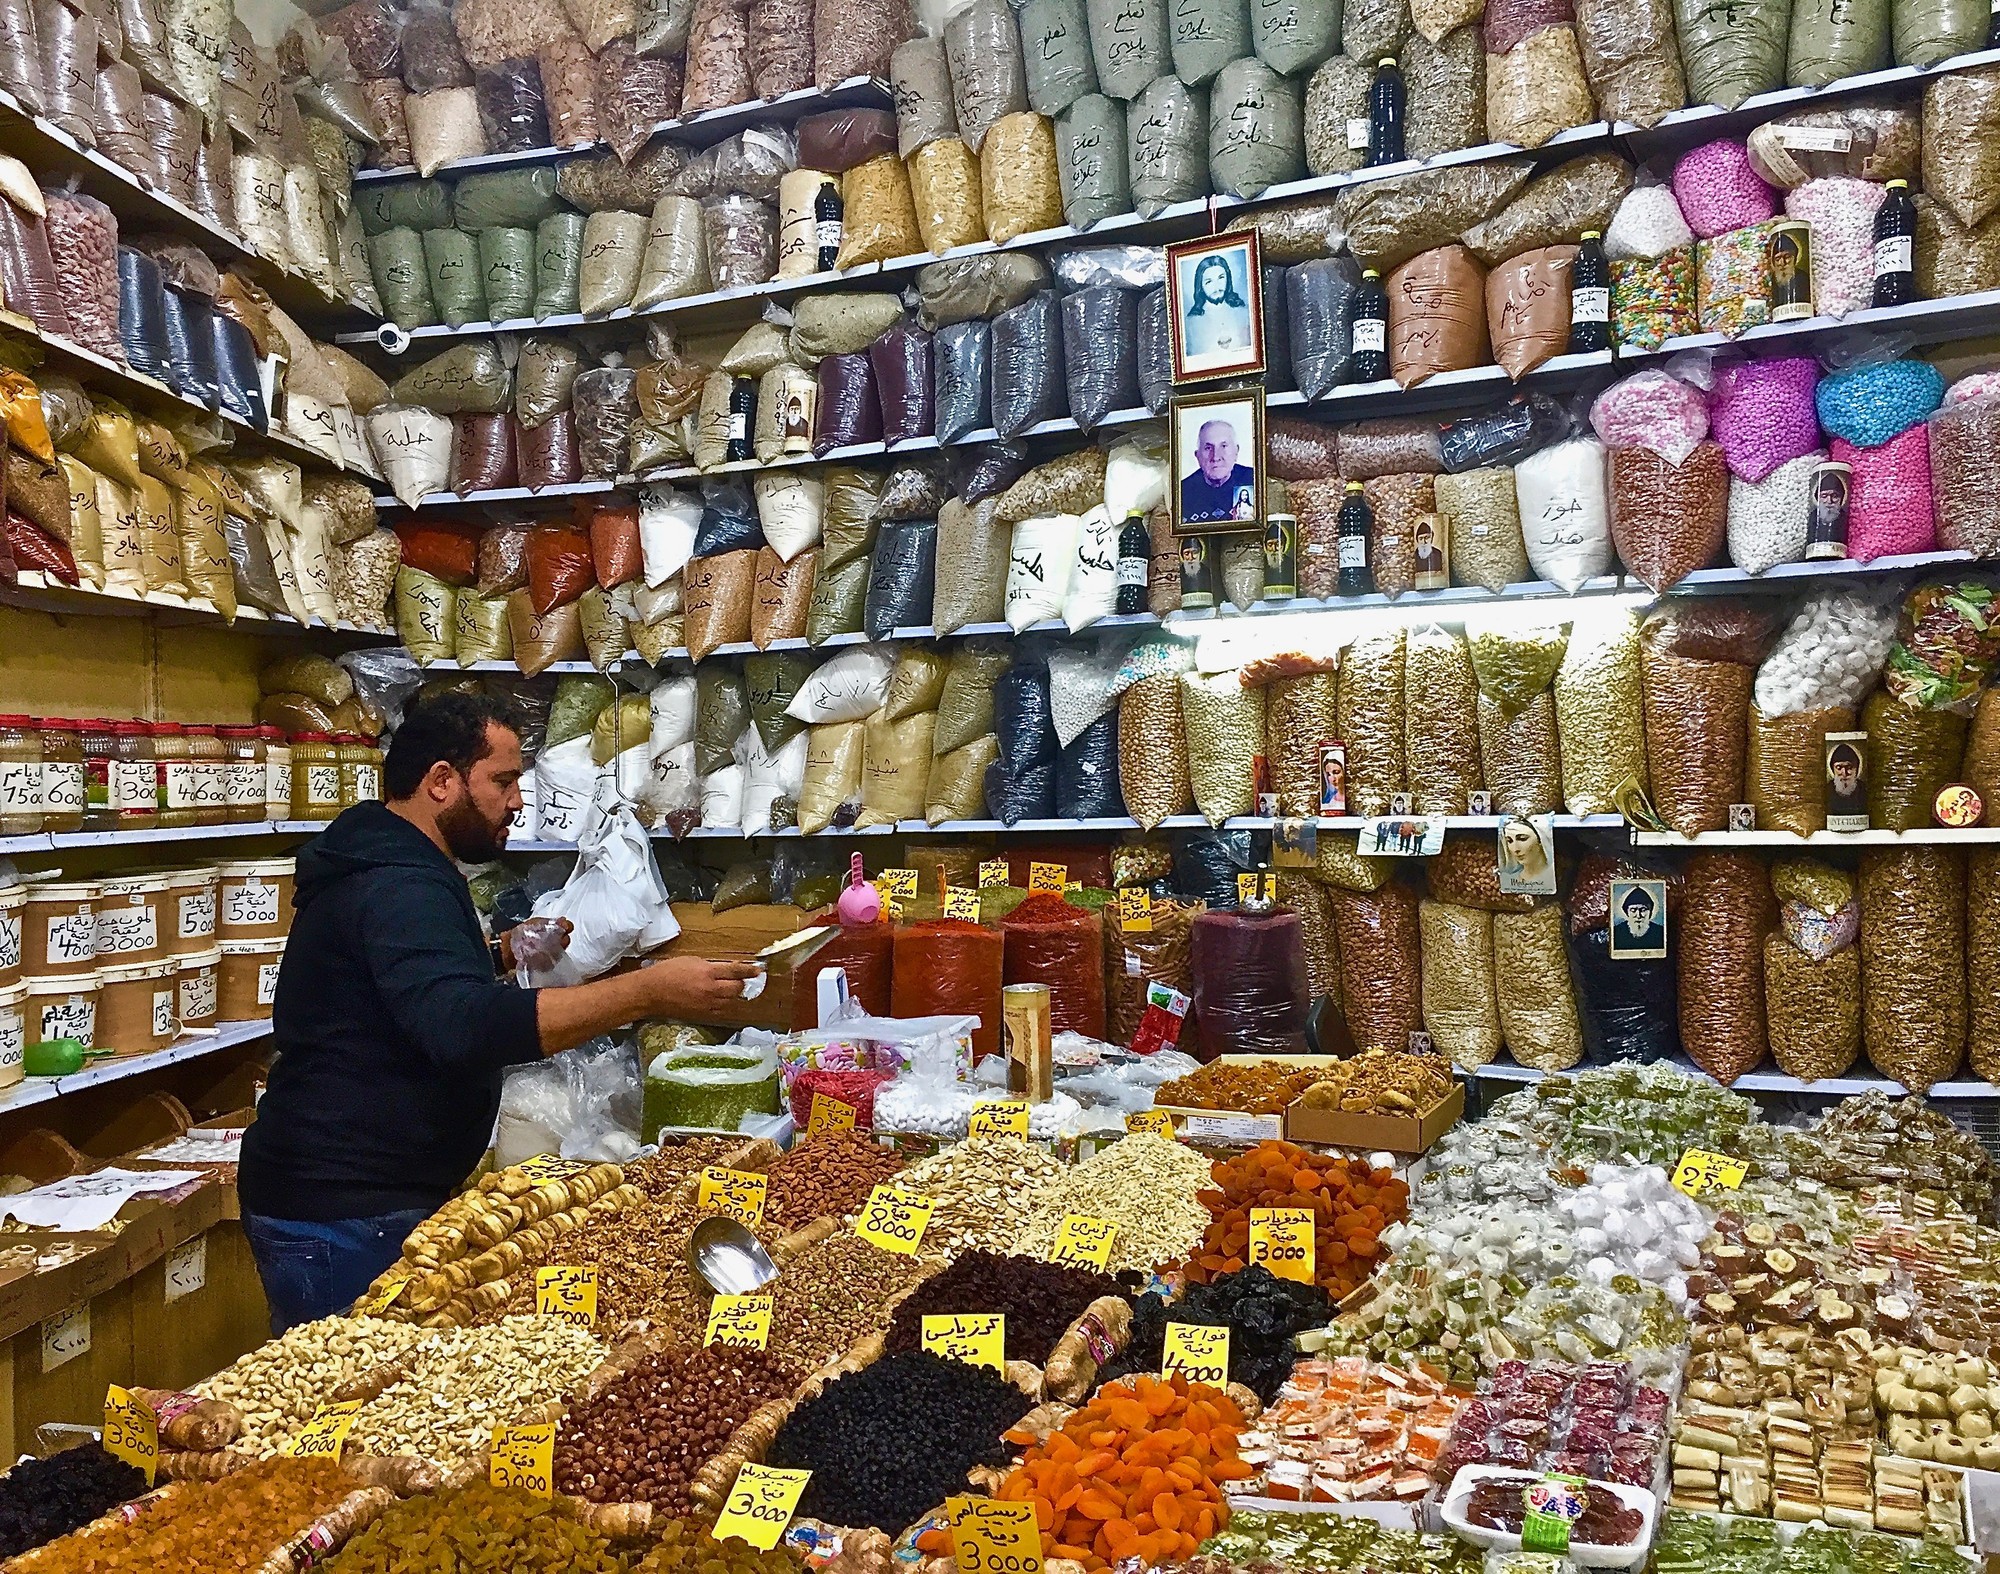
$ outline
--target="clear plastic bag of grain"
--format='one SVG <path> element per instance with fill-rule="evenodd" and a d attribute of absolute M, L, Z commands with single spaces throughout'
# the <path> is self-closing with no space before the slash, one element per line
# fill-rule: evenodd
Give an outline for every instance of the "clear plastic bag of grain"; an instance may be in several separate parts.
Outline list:
<path fill-rule="evenodd" d="M 1862 952 L 1864 1044 L 1876 1069 L 1918 1093 L 1954 1075 L 1963 1060 L 1967 1043 L 1966 889 L 1964 854 L 1952 847 L 1866 848 L 1861 855 Z"/>
<path fill-rule="evenodd" d="M 918 253 L 926 249 L 915 208 L 908 172 L 900 158 L 886 153 L 847 170 L 842 177 L 844 225 L 836 267 L 846 269 Z"/>
<path fill-rule="evenodd" d="M 1990 1082 L 2000 1082 L 2000 848 L 1981 846 L 1967 850 L 1966 944 L 1968 997 L 1968 1060 L 1974 1073 Z"/>
<path fill-rule="evenodd" d="M 1545 690 L 1509 720 L 1502 720 L 1499 707 L 1482 693 L 1478 701 L 1479 736 L 1483 776 L 1496 814 L 1527 816 L 1556 812 L 1562 805 L 1560 749 L 1553 696 Z"/>
<path fill-rule="evenodd" d="M 1486 142 L 1486 60 L 1478 27 L 1467 24 L 1448 33 L 1434 43 L 1418 32 L 1407 41 L 1402 62 L 1410 107 L 1404 147 L 1409 158 L 1429 159 Z"/>
<path fill-rule="evenodd" d="M 1691 660 L 1661 651 L 1648 642 L 1641 647 L 1648 777 L 1654 807 L 1669 826 L 1687 836 L 1727 829 L 1730 804 L 1745 801 L 1745 751 L 1753 672 L 1735 663 Z"/>
<path fill-rule="evenodd" d="M 1628 781 L 1645 790 L 1647 781 L 1639 618 L 1630 611 L 1593 614 L 1576 619 L 1554 685 L 1566 808 L 1574 815 L 1618 813 L 1617 790 Z"/>
<path fill-rule="evenodd" d="M 1298 86 L 1256 59 L 1232 59 L 1214 77 L 1210 87 L 1208 152 L 1211 183 L 1219 194 L 1248 198 L 1261 195 L 1268 187 L 1301 178 L 1306 172 L 1301 99 Z M 1209 9 L 1226 11 L 1232 8 L 1216 6 L 1208 0 Z"/>
<path fill-rule="evenodd" d="M 1052 123 L 1044 116 L 1022 113 L 1004 116 L 992 125 L 980 155 L 983 206 L 988 239 L 1002 245 L 1020 236 L 1063 225 L 1058 151 Z"/>
<path fill-rule="evenodd" d="M 1256 759 L 1265 753 L 1265 692 L 1260 688 L 1244 689 L 1236 670 L 1210 675 L 1183 673 L 1180 702 L 1185 730 L 1189 777 L 1197 809 L 1216 827 L 1231 817 L 1253 814 L 1256 800 Z"/>
<path fill-rule="evenodd" d="M 1339 677 L 1338 736 L 1346 745 L 1349 813 L 1375 817 L 1389 812 L 1391 797 L 1406 790 L 1405 721 L 1406 634 L 1402 629 L 1361 635 L 1352 641 L 1343 655 Z"/>
<path fill-rule="evenodd" d="M 1970 722 L 1960 777 L 1979 794 L 1984 805 L 1980 823 L 1989 827 L 2000 825 L 2000 690 L 1988 688 L 1982 695 Z"/>
<path fill-rule="evenodd" d="M 909 0 L 843 0 L 839 3 L 817 5 L 814 18 L 815 83 L 824 90 L 855 76 L 888 78 L 895 49 L 918 32 Z"/>
<path fill-rule="evenodd" d="M 1420 900 L 1413 886 L 1392 878 L 1374 892 L 1335 890 L 1333 904 L 1347 1026 L 1357 1050 L 1408 1051 L 1411 1033 L 1423 1028 Z"/>
<path fill-rule="evenodd" d="M 1189 994 L 1193 986 L 1192 939 L 1194 918 L 1205 910 L 1202 903 L 1158 898 L 1151 903 L 1151 930 L 1126 932 L 1119 923 L 1115 902 L 1103 909 L 1108 1027 L 1112 1042 L 1129 1045 L 1146 1011 L 1148 988 L 1155 981 Z M 1310 969 L 1313 948 L 1308 928 L 1306 952 Z"/>
<path fill-rule="evenodd" d="M 1434 539 L 1437 505 L 1432 476 L 1419 474 L 1395 474 L 1375 477 L 1364 482 L 1364 493 L 1374 518 L 1368 555 L 1377 591 L 1392 600 L 1415 588 L 1419 529 L 1428 529 Z"/>
<path fill-rule="evenodd" d="M 1486 1065 L 1498 1055 L 1504 1043 L 1496 991 L 1493 913 L 1426 899 L 1420 905 L 1422 1016 L 1437 1049 L 1458 1066 L 1466 1069 Z"/>
<path fill-rule="evenodd" d="M 1437 513 L 1447 523 L 1451 580 L 1456 584 L 1477 586 L 1496 592 L 1529 578 L 1530 568 L 1519 514 L 1513 469 L 1495 466 L 1434 477 L 1433 487 Z"/>
<path fill-rule="evenodd" d="M 705 247 L 715 288 L 723 290 L 742 289 L 765 283 L 775 276 L 777 261 L 777 214 L 769 204 L 742 195 L 727 195 L 704 204 L 702 212 Z"/>
<path fill-rule="evenodd" d="M 1055 120 L 1059 177 L 1064 218 L 1071 227 L 1080 230 L 1132 210 L 1132 191 L 1127 167 L 1126 106 L 1107 95 L 1093 93 L 1082 96 L 1058 113 Z"/>
<path fill-rule="evenodd" d="M 1523 913 L 1497 913 L 1493 920 L 1496 995 L 1505 1046 L 1519 1065 L 1545 1071 L 1567 1070 L 1583 1058 L 1583 1041 L 1563 933 L 1563 915 L 1560 906 L 1550 903 Z"/>
<path fill-rule="evenodd" d="M 1476 708 L 1477 684 L 1465 634 L 1434 625 L 1409 631 L 1406 640 L 1405 673 L 1405 766 L 1418 814 L 1462 815 L 1468 812 L 1468 797 L 1482 782 Z"/>
<path fill-rule="evenodd" d="M 1901 703 L 1882 689 L 1868 696 L 1862 708 L 1860 727 L 1867 732 L 1865 773 L 1870 827 L 1901 832 L 1929 828 L 1933 823 L 1933 808 L 1938 791 L 1956 780 L 1963 758 L 1968 718 L 1950 711 L 1918 711 Z"/>
<path fill-rule="evenodd" d="M 1548 690 L 1562 664 L 1568 648 L 1568 635 L 1565 626 L 1553 624 L 1530 628 L 1482 627 L 1476 625 L 1468 633 L 1473 664 L 1483 695 L 1496 704 L 1503 719 L 1511 719 L 1540 694 Z"/>
<path fill-rule="evenodd" d="M 1680 907 L 1676 940 L 1680 1037 L 1697 1066 L 1727 1086 L 1763 1061 L 1767 1047 L 1764 1016 L 1764 939 L 1778 921 L 1768 873 L 1763 861 L 1752 852 L 1705 850 L 1692 853 L 1685 863 L 1685 895 Z"/>
<path fill-rule="evenodd" d="M 1129 105 L 1127 117 L 1127 164 L 1135 211 L 1144 218 L 1156 217 L 1166 207 L 1207 195 L 1209 188 L 1207 162 L 1208 128 L 1206 91 L 1186 86 L 1172 76 L 1161 76 L 1152 81 Z"/>
<path fill-rule="evenodd" d="M 1375 67 L 1338 53 L 1315 70 L 1307 86 L 1303 114 L 1306 165 L 1313 175 L 1343 174 L 1360 168 L 1366 163 L 1369 139 L 1369 92 Z"/>
<path fill-rule="evenodd" d="M 1319 748 L 1338 737 L 1338 675 L 1336 667 L 1280 679 L 1267 687 L 1266 751 L 1282 816 L 1314 817 L 1320 813 Z"/>
<path fill-rule="evenodd" d="M 1766 1032 L 1772 1057 L 1781 1071 L 1807 1082 L 1844 1075 L 1858 1059 L 1862 1048 L 1862 959 L 1860 949 L 1852 946 L 1818 960 L 1775 931 L 1764 938 L 1764 964 Z"/>
<path fill-rule="evenodd" d="M 683 103 L 683 114 L 727 107 L 752 100 L 757 95 L 749 61 L 750 33 L 748 0 L 696 0 L 689 23 Z"/>
<path fill-rule="evenodd" d="M 986 239 L 978 163 L 964 143 L 954 136 L 929 142 L 906 161 L 917 224 L 925 249 L 938 256 L 955 247 L 974 244 Z"/>
<path fill-rule="evenodd" d="M 1180 674 L 1168 672 L 1142 678 L 1120 696 L 1118 725 L 1120 784 L 1128 810 L 1144 830 L 1153 830 L 1164 818 L 1188 812 L 1193 805 L 1188 747 L 1183 719 Z"/>
<path fill-rule="evenodd" d="M 1610 508 L 1612 540 L 1624 565 L 1656 593 L 1666 591 L 1694 570 L 1705 567 L 1722 552 L 1728 533 L 1729 473 L 1720 444 L 1711 440 L 1699 443 L 1682 464 L 1676 466 L 1649 449 L 1620 447 L 1610 450 Z"/>
<path fill-rule="evenodd" d="M 1486 56 L 1486 129 L 1490 139 L 1532 149 L 1540 147 L 1562 131 L 1586 124 L 1595 118 L 1596 110 L 1573 27 L 1561 23 L 1538 29 L 1506 54 Z"/>
<path fill-rule="evenodd" d="M 1753 704 L 1749 712 L 1743 800 L 1753 805 L 1757 829 L 1787 831 L 1803 836 L 1825 829 L 1825 734 L 1856 730 L 1854 710 L 1842 707 L 1797 712 L 1775 717 L 1767 716 Z"/>

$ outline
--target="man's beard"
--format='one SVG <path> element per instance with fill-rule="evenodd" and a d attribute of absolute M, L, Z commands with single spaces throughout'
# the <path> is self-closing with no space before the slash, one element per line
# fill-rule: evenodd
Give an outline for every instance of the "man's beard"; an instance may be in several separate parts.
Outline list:
<path fill-rule="evenodd" d="M 438 815 L 436 824 L 453 858 L 463 863 L 476 864 L 493 860 L 504 853 L 509 823 L 504 823 L 496 829 L 480 813 L 468 795 Z"/>

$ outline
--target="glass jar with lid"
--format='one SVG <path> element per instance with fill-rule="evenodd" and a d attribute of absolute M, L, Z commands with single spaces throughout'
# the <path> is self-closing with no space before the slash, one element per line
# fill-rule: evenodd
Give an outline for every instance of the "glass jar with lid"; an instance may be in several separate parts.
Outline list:
<path fill-rule="evenodd" d="M 116 829 L 119 823 L 112 789 L 113 767 L 116 762 L 117 741 L 112 720 L 98 718 L 80 722 L 80 750 L 84 758 L 86 795 L 83 829 L 94 831 Z"/>
<path fill-rule="evenodd" d="M 154 829 L 161 820 L 159 781 L 151 725 L 138 719 L 111 723 L 113 746 L 109 767 L 109 795 L 116 830 Z"/>
<path fill-rule="evenodd" d="M 333 735 L 317 732 L 297 732 L 290 737 L 292 797 L 289 817 L 303 821 L 329 821 L 336 818 L 343 806 L 341 763 Z"/>
<path fill-rule="evenodd" d="M 359 741 L 365 760 L 358 768 L 358 786 L 360 802 L 379 800 L 383 797 L 382 780 L 382 769 L 384 761 L 384 752 L 376 740 L 363 735 Z"/>
<path fill-rule="evenodd" d="M 264 745 L 266 765 L 264 818 L 271 823 L 291 818 L 292 786 L 292 753 L 286 734 L 275 725 L 262 725 L 256 730 Z"/>
<path fill-rule="evenodd" d="M 32 719 L 26 715 L 0 714 L 0 835 L 30 835 L 44 830 L 40 733 Z"/>
<path fill-rule="evenodd" d="M 224 823 L 237 824 L 262 823 L 266 817 L 266 745 L 257 726 L 219 726 L 216 730 L 223 754 L 222 783 Z"/>
<path fill-rule="evenodd" d="M 157 788 L 157 824 L 162 828 L 184 828 L 197 824 L 196 770 L 190 756 L 186 729 L 182 724 L 162 721 L 150 724 L 150 730 Z"/>
<path fill-rule="evenodd" d="M 42 774 L 43 829 L 50 832 L 71 832 L 83 829 L 87 795 L 80 722 L 74 719 L 51 717 L 40 719 Z"/>
<path fill-rule="evenodd" d="M 372 770 L 367 747 L 364 740 L 357 734 L 341 732 L 332 735 L 341 772 L 341 804 L 343 808 L 352 807 L 364 798 L 363 777 Z"/>
<path fill-rule="evenodd" d="M 194 775 L 193 783 L 196 803 L 196 824 L 203 826 L 222 825 L 226 819 L 224 788 L 226 753 L 216 727 L 211 724 L 189 724 L 186 728 L 189 755 Z"/>

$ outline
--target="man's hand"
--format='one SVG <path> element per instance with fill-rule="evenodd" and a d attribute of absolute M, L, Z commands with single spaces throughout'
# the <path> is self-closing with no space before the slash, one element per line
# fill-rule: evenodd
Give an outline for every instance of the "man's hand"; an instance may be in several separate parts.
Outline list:
<path fill-rule="evenodd" d="M 749 962 L 717 961 L 685 956 L 661 960 L 641 969 L 640 976 L 649 982 L 654 1001 L 654 1014 L 703 1020 L 704 1016 L 730 1008 L 743 1002 L 743 982 L 758 975 L 762 968 Z"/>
<path fill-rule="evenodd" d="M 514 947 L 513 938 L 520 925 L 501 934 L 498 940 L 502 972 L 510 976 L 517 970 L 518 962 Z M 574 926 L 567 917 L 559 917 L 555 921 L 561 927 L 561 943 L 566 948 Z"/>

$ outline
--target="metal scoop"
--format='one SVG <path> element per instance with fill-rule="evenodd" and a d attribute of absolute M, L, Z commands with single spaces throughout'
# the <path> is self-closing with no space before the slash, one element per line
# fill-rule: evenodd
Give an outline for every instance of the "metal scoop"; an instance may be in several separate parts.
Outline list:
<path fill-rule="evenodd" d="M 693 1274 L 716 1294 L 750 1294 L 776 1279 L 780 1271 L 763 1247 L 745 1225 L 723 1216 L 711 1216 L 702 1220 L 691 1233 L 688 1246 L 688 1265 Z"/>

